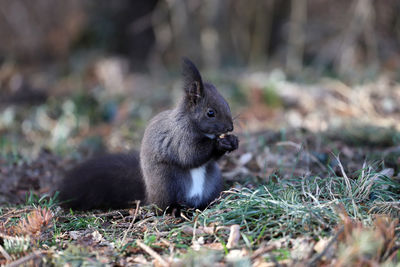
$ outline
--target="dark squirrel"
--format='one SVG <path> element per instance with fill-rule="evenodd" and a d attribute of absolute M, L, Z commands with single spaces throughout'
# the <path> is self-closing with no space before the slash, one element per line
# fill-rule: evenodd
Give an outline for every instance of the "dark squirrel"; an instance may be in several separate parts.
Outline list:
<path fill-rule="evenodd" d="M 112 154 L 90 160 L 80 165 L 68 173 L 59 186 L 60 198 L 66 207 L 84 210 L 98 208 L 113 208 L 126 207 L 136 199 L 146 204 L 156 204 L 160 209 L 186 207 L 203 209 L 212 201 L 219 196 L 222 189 L 222 180 L 221 173 L 216 161 L 227 152 L 237 149 L 239 142 L 237 136 L 226 133 L 233 131 L 233 123 L 229 105 L 212 84 L 203 81 L 197 68 L 189 59 L 183 59 L 184 96 L 174 109 L 161 112 L 152 119 L 146 129 L 143 138 L 140 153 L 134 152 L 127 154 Z"/>

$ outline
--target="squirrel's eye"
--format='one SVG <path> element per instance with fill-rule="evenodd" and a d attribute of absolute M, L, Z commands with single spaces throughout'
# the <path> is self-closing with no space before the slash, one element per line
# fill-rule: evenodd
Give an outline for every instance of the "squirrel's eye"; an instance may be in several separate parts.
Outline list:
<path fill-rule="evenodd" d="M 215 111 L 212 109 L 208 109 L 207 114 L 208 117 L 215 117 Z"/>

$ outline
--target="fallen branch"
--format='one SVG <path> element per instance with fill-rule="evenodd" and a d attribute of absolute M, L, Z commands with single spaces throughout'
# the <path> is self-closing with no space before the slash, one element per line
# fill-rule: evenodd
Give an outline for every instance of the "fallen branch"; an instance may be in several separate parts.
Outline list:
<path fill-rule="evenodd" d="M 6 266 L 11 267 L 15 267 L 20 266 L 25 263 L 29 261 L 40 257 L 47 253 L 48 252 L 42 251 L 35 251 L 15 261 L 10 263 L 10 264 Z"/>
<path fill-rule="evenodd" d="M 121 243 L 124 244 L 127 234 L 131 229 L 136 219 L 137 215 L 139 209 L 140 201 L 137 201 L 136 203 L 136 207 L 134 215 L 130 224 L 128 228 L 125 232 Z"/>
<path fill-rule="evenodd" d="M 156 252 L 153 249 L 146 245 L 142 242 L 140 240 L 136 240 L 136 244 L 147 253 L 154 258 L 163 266 L 169 266 L 169 263 L 165 260 Z"/>
<path fill-rule="evenodd" d="M 273 244 L 273 245 L 259 247 L 251 256 L 251 259 L 254 260 L 265 253 L 273 250 L 276 249 L 276 245 Z"/>
<path fill-rule="evenodd" d="M 236 224 L 230 227 L 230 233 L 227 244 L 227 248 L 229 249 L 233 248 L 237 246 L 240 238 L 240 226 Z"/>
<path fill-rule="evenodd" d="M 7 261 L 12 261 L 12 258 L 11 257 L 4 248 L 0 245 L 0 252 L 4 257 Z"/>
<path fill-rule="evenodd" d="M 318 261 L 327 253 L 329 248 L 336 242 L 338 237 L 344 230 L 344 226 L 342 226 L 332 239 L 327 245 L 321 253 L 315 255 L 310 261 L 308 265 L 309 266 L 315 266 Z"/>

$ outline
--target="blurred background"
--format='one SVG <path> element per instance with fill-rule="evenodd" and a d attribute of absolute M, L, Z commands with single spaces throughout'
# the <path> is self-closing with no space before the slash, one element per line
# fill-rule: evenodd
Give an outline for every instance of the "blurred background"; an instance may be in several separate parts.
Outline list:
<path fill-rule="evenodd" d="M 46 159 L 43 167 L 39 161 L 48 153 L 79 159 L 104 150 L 119 151 L 138 147 L 148 120 L 157 113 L 173 106 L 181 94 L 180 69 L 181 57 L 186 56 L 197 64 L 204 78 L 214 83 L 228 100 L 235 116 L 236 132 L 242 135 L 243 149 L 252 150 L 244 144 L 256 135 L 257 149 L 266 150 L 265 145 L 274 140 L 294 140 L 297 133 L 325 133 L 367 146 L 391 147 L 399 145 L 400 93 L 400 0 L 375 1 L 369 0 L 255 0 L 249 1 L 229 0 L 153 0 L 141 1 L 119 0 L 1 0 L 0 5 L 0 152 L 0 162 L 17 162 L 37 158 L 42 169 L 47 171 L 50 165 L 61 164 L 59 159 Z M 319 147 L 325 146 L 324 139 L 310 139 L 319 141 Z M 354 157 L 354 150 L 347 150 L 348 157 Z M 276 133 L 274 139 L 269 138 L 267 133 Z M 2 170 L 6 177 L 12 169 Z M 32 173 L 39 168 L 32 166 Z M 361 159 L 366 153 L 359 153 Z"/>
<path fill-rule="evenodd" d="M 398 16 L 400 9 L 400 1 L 344 0 L 333 1 L 323 0 L 277 1 L 273 0 L 244 2 L 240 1 L 159 0 L 139 1 L 120 0 L 111 2 L 106 0 L 38 1 L 17 0 L 15 1 L 2 1 L 0 11 L 0 32 L 2 39 L 0 50 L 2 61 L 13 61 L 20 64 L 33 65 L 60 64 L 67 68 L 73 68 L 74 59 L 85 57 L 85 63 L 91 58 L 110 56 L 120 56 L 125 60 L 130 70 L 139 71 L 155 71 L 154 69 L 170 69 L 176 66 L 182 56 L 188 56 L 208 70 L 224 67 L 259 67 L 274 66 L 296 73 L 306 67 L 310 67 L 320 75 L 340 75 L 349 78 L 355 75 L 373 75 L 380 71 L 388 71 L 398 75 L 400 33 Z"/>
<path fill-rule="evenodd" d="M 380 1 L 364 0 L 303 0 L 269 1 L 163 0 L 134 1 L 78 0 L 36 0 L 8 0 L 0 2 L 0 123 L 1 143 L 10 145 L 10 139 L 21 140 L 39 148 L 44 145 L 61 149 L 78 136 L 104 136 L 112 133 L 109 127 L 116 124 L 117 134 L 139 142 L 145 122 L 156 113 L 172 105 L 181 94 L 179 80 L 181 57 L 188 56 L 199 66 L 205 78 L 215 83 L 232 104 L 239 129 L 255 130 L 285 127 L 305 127 L 314 131 L 324 131 L 331 127 L 343 127 L 343 121 L 339 118 L 354 119 L 359 123 L 397 128 L 399 93 L 397 89 L 400 76 L 400 2 L 395 0 Z"/>

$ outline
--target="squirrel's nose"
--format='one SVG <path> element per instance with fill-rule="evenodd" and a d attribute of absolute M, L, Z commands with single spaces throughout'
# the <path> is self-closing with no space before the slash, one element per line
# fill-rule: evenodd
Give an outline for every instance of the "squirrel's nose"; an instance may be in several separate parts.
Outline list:
<path fill-rule="evenodd" d="M 233 130 L 233 125 L 229 126 L 226 130 L 226 132 L 232 132 Z"/>

